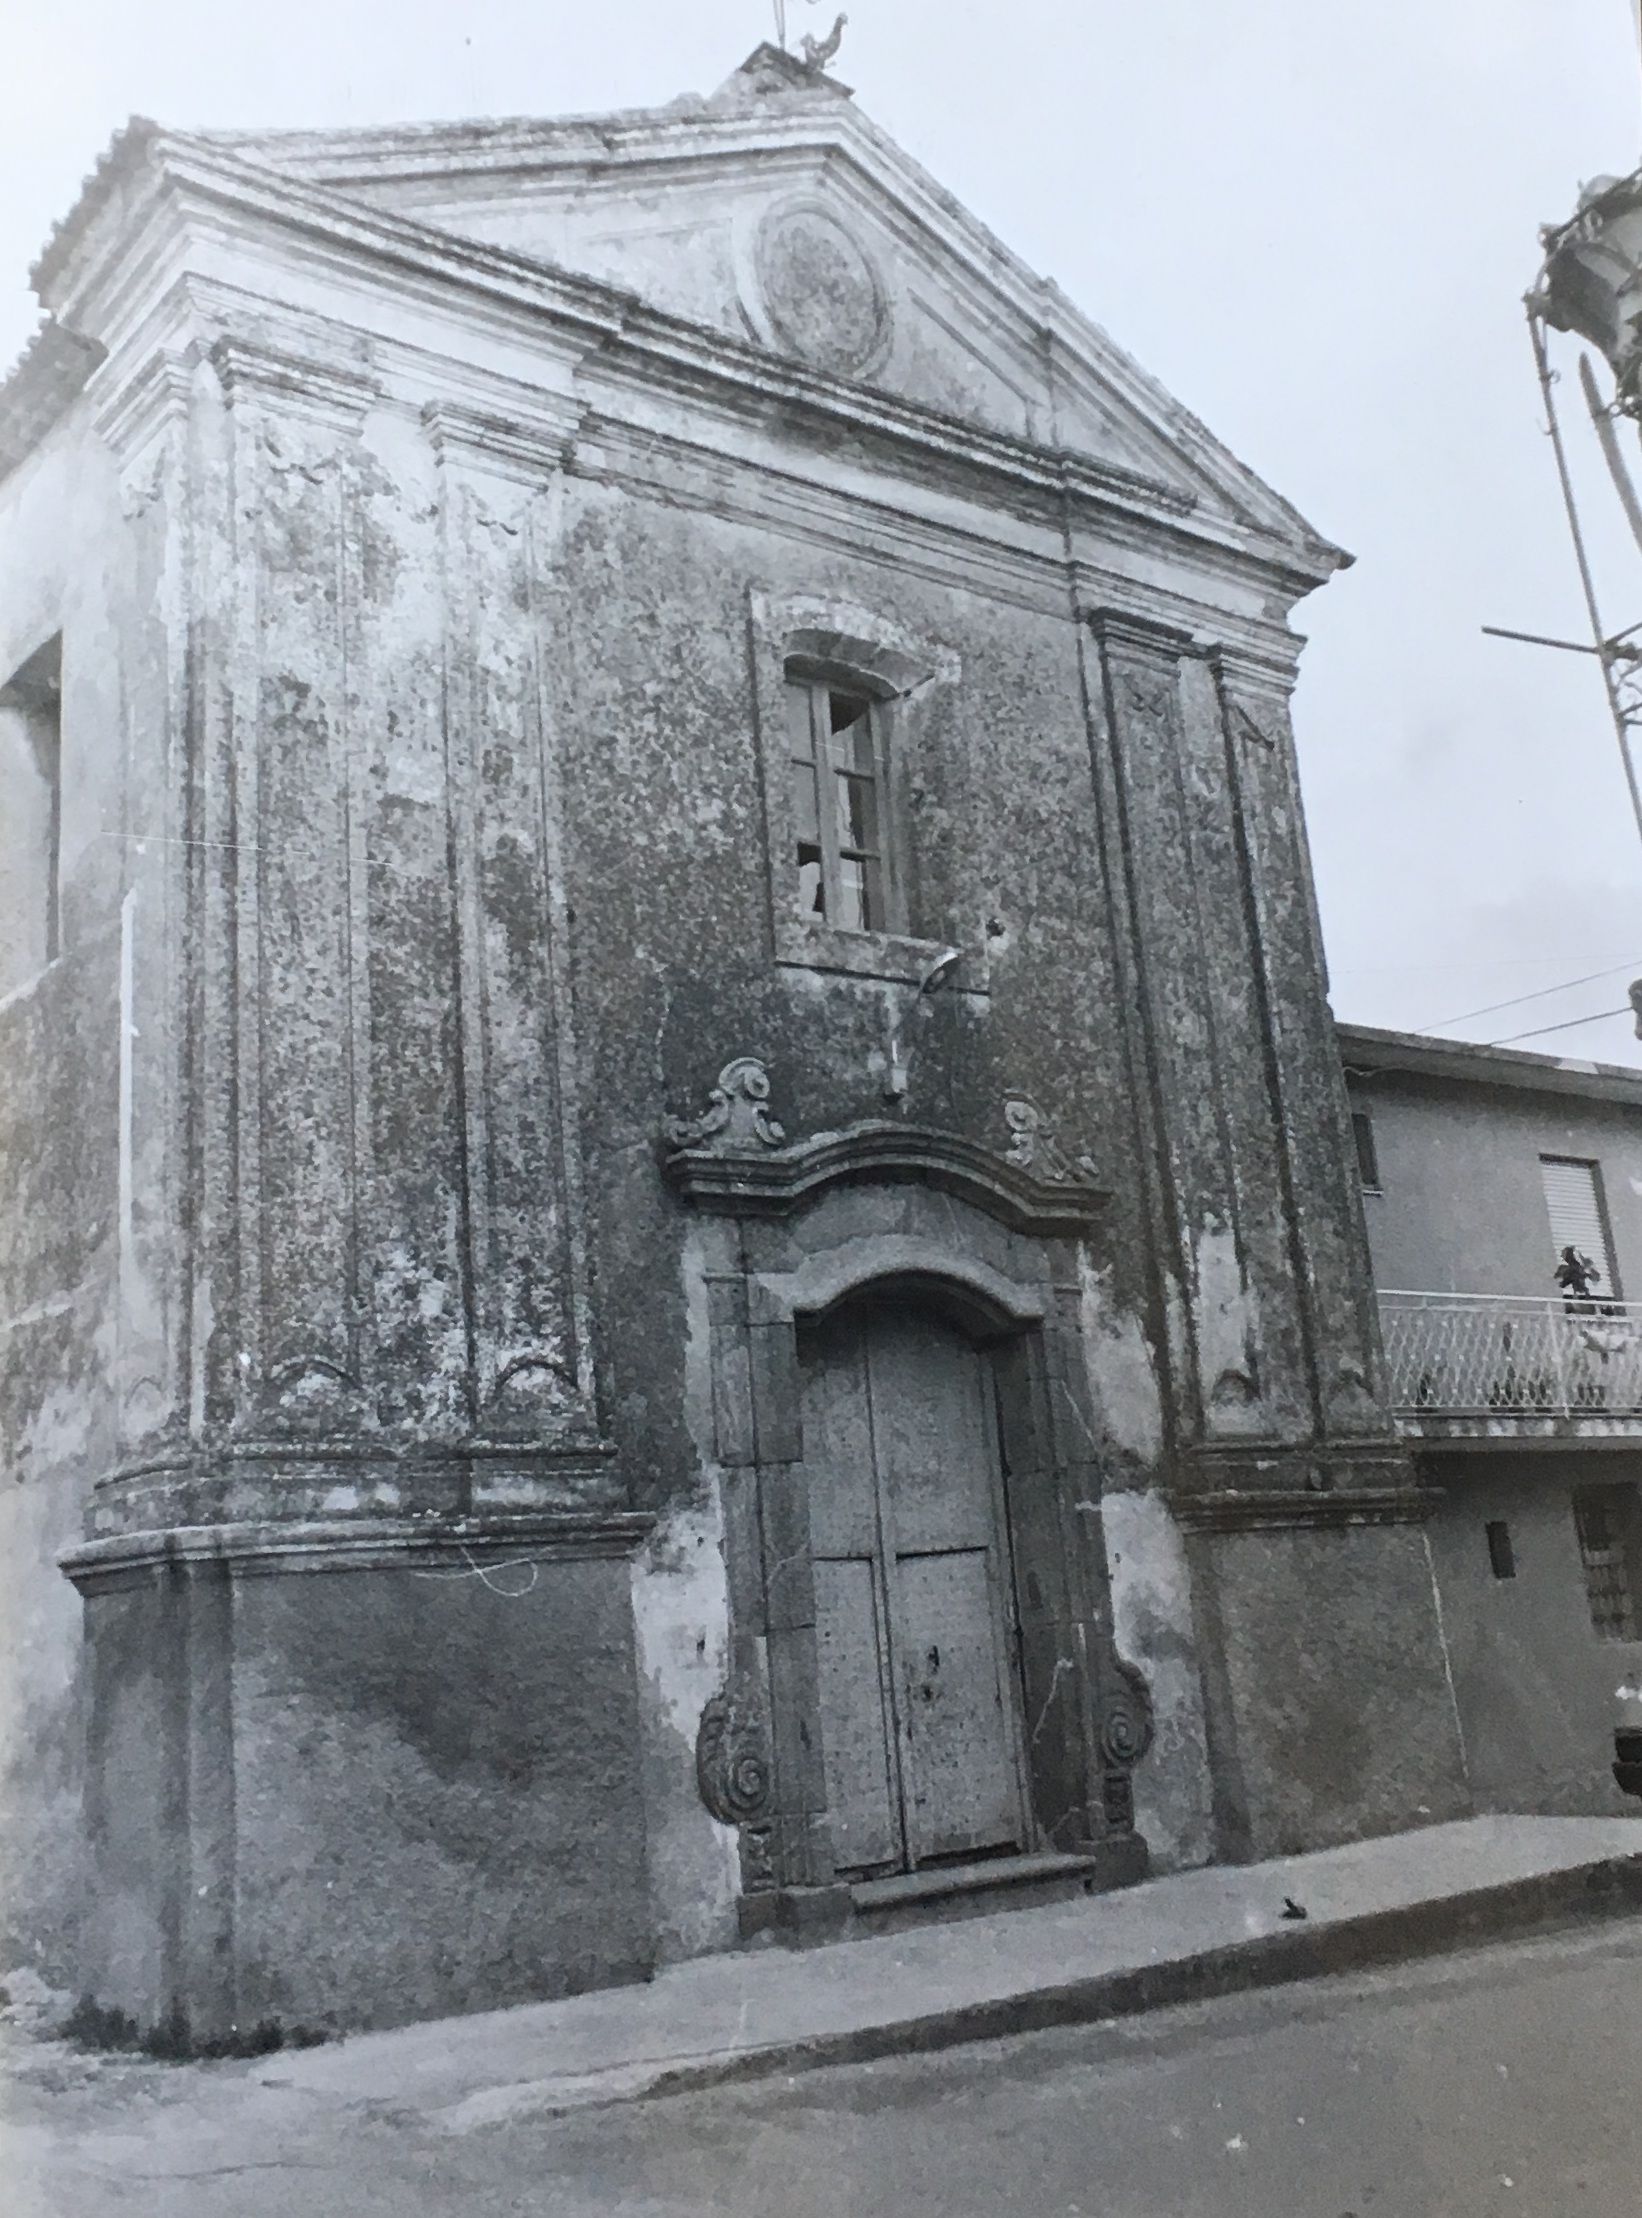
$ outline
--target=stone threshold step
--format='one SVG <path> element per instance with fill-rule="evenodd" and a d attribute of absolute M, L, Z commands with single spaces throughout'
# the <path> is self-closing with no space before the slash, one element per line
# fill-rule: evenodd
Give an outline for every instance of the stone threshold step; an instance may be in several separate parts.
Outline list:
<path fill-rule="evenodd" d="M 850 1883 L 851 1901 L 858 1914 L 960 1894 L 1007 1887 L 1040 1879 L 1093 1876 L 1099 1869 L 1099 1858 L 1088 1852 L 1029 1854 L 977 1859 L 967 1863 L 926 1867 L 909 1873 Z"/>
<path fill-rule="evenodd" d="M 881 1879 L 850 1884 L 853 1911 L 863 1930 L 892 1930 L 905 1914 L 928 1914 L 948 1918 L 1067 1898 L 1081 1891 L 1094 1892 L 1146 1876 L 1146 1857 L 1143 1844 L 1137 1840 L 1112 1843 L 1106 1850 L 1020 1855 L 925 1869 Z"/>
<path fill-rule="evenodd" d="M 742 1938 L 751 1941 L 773 1938 L 792 1944 L 891 1933 L 926 1923 L 992 1915 L 1001 1911 L 1044 1905 L 1132 1884 L 1147 1877 L 1148 1857 L 1144 1841 L 1136 1835 L 1120 1835 L 1085 1850 L 992 1857 L 873 1880 L 841 1881 L 822 1887 L 781 1889 L 771 1894 L 744 1898 L 741 1907 Z"/>

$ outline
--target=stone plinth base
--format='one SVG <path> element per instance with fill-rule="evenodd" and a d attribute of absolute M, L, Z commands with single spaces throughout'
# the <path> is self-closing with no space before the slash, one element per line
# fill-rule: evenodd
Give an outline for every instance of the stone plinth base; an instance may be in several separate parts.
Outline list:
<path fill-rule="evenodd" d="M 1282 1856 L 1470 1814 L 1472 1804 L 1423 1523 L 1431 1503 L 1405 1488 L 1341 1488 L 1316 1499 L 1254 1500 L 1229 1494 L 1183 1506 L 1202 1650 L 1218 1855 L 1233 1861 Z"/>
<path fill-rule="evenodd" d="M 647 1975 L 651 1962 L 628 1559 L 649 1521 L 609 1514 L 485 1523 L 222 1526 L 120 1536 L 73 1551 L 63 1566 L 84 1595 L 92 1676 L 87 1820 L 98 1895 L 82 1983 L 97 2002 L 192 2048 L 242 2040 L 259 2023 L 324 2033 L 501 2006 Z"/>

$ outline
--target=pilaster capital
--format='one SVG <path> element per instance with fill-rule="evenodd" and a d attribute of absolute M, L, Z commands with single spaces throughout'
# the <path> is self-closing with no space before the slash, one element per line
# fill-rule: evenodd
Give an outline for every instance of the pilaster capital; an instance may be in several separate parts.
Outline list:
<path fill-rule="evenodd" d="M 335 430 L 355 433 L 382 392 L 378 380 L 351 366 L 281 352 L 227 334 L 212 345 L 209 358 L 232 410 L 249 401 L 282 415 L 301 418 Z"/>
<path fill-rule="evenodd" d="M 456 466 L 525 484 L 537 484 L 567 466 L 584 410 L 574 397 L 542 393 L 529 413 L 492 414 L 463 402 L 442 398 L 429 401 L 421 410 L 421 420 L 441 467 Z"/>
<path fill-rule="evenodd" d="M 148 356 L 137 369 L 99 398 L 94 417 L 95 429 L 123 469 L 131 467 L 144 453 L 186 417 L 197 357 L 195 351 L 162 349 Z"/>

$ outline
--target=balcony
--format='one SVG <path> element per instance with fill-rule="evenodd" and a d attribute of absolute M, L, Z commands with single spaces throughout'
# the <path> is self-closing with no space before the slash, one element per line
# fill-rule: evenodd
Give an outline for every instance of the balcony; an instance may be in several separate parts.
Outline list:
<path fill-rule="evenodd" d="M 1384 1290 L 1378 1296 L 1391 1398 L 1400 1430 L 1411 1437 L 1434 1441 L 1642 1441 L 1642 1304 Z"/>

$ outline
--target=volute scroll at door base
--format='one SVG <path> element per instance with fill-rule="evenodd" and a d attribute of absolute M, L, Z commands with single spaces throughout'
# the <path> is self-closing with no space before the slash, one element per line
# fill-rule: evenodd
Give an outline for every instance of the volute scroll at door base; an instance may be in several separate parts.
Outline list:
<path fill-rule="evenodd" d="M 1154 1716 L 1149 1684 L 1141 1669 L 1124 1659 L 1115 1656 L 1110 1664 L 1111 1682 L 1102 1706 L 1101 1752 L 1108 1765 L 1131 1770 L 1151 1748 L 1154 1732 Z"/>
<path fill-rule="evenodd" d="M 1109 1830 L 1127 1832 L 1134 1826 L 1133 1770 L 1151 1748 L 1155 1727 L 1149 1683 L 1140 1669 L 1120 1656 L 1109 1658 L 1107 1686 L 1101 1708 L 1100 1747 L 1102 1762 L 1101 1790 L 1103 1813 Z"/>
<path fill-rule="evenodd" d="M 760 1710 L 740 1696 L 732 1685 L 710 1698 L 701 1715 L 695 1750 L 697 1782 L 703 1803 L 714 1818 L 726 1825 L 747 1826 L 769 1817 L 772 1806 L 772 1771 L 768 1738 Z"/>

